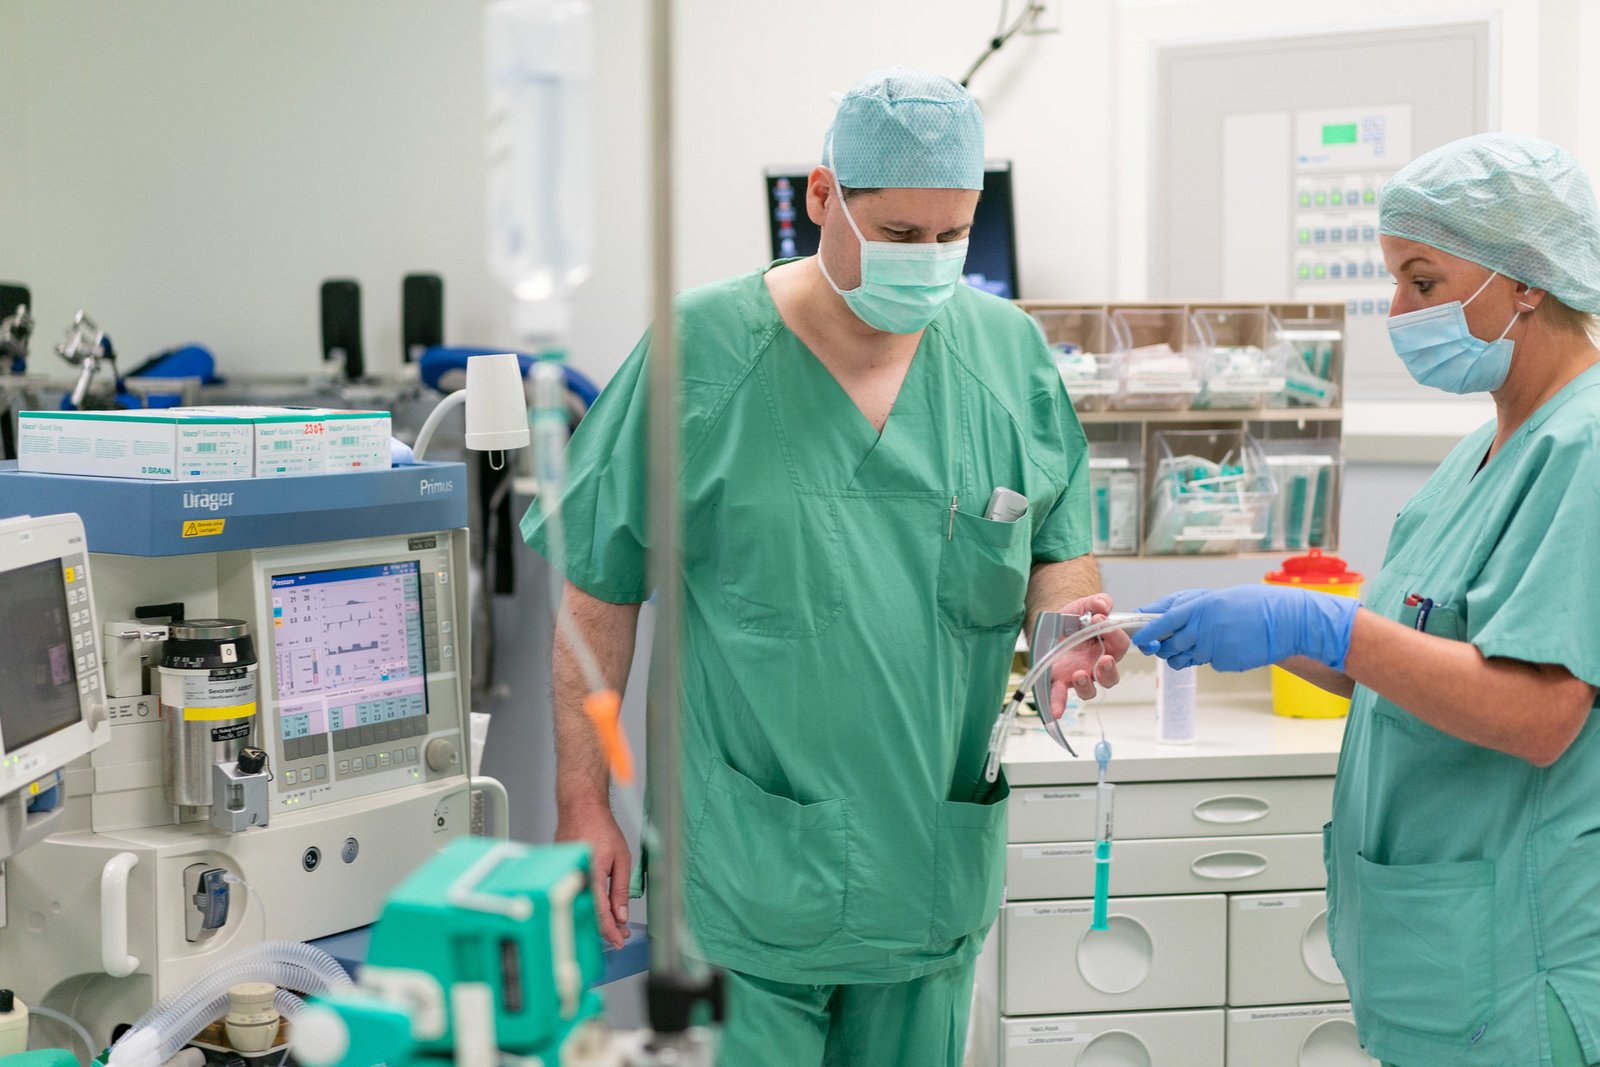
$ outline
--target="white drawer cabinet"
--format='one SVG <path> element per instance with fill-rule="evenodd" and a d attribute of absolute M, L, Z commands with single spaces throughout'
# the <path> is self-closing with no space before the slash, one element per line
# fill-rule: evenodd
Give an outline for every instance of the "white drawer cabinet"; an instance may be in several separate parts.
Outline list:
<path fill-rule="evenodd" d="M 1224 1012 L 1216 1010 L 1048 1017 L 1011 1021 L 1002 1035 L 1001 1067 L 1178 1067 L 1227 1067 L 1222 1051 L 1224 1042 Z"/>
<path fill-rule="evenodd" d="M 1141 715 L 1107 714 L 1107 726 L 1128 723 L 1125 737 L 1113 735 L 1112 779 L 1117 783 L 1109 932 L 1090 932 L 1093 884 L 1094 763 L 1066 756 L 1038 731 L 1024 731 L 1008 746 L 1006 766 L 1013 785 L 1008 814 L 1007 897 L 998 928 L 997 950 L 980 969 L 980 983 L 992 984 L 984 1045 L 968 1065 L 1034 1067 L 1373 1067 L 1356 1040 L 1345 987 L 1327 946 L 1321 828 L 1330 818 L 1341 723 L 1278 719 L 1247 699 L 1235 707 L 1201 709 L 1202 741 L 1187 748 L 1154 745 Z"/>
<path fill-rule="evenodd" d="M 1092 901 L 1006 905 L 1002 918 L 1003 969 L 1001 991 L 1002 1011 L 1009 1016 L 1085 1011 L 1119 1011 L 1223 1006 L 1226 992 L 1226 899 L 1220 895 L 1114 899 L 1109 908 L 1109 930 L 1092 931 Z"/>
<path fill-rule="evenodd" d="M 1327 820 L 1331 806 L 1332 778 L 1311 778 L 1133 783 L 1118 785 L 1115 816 L 1118 836 L 1130 839 L 1316 833 Z M 1008 839 L 1013 842 L 1053 842 L 1091 839 L 1094 833 L 1095 790 L 1088 785 L 1079 787 L 1015 788 L 1010 801 Z"/>
<path fill-rule="evenodd" d="M 1369 1057 L 1360 1047 L 1348 1003 L 1252 1009 L 1230 1009 L 1227 1013 L 1226 1038 L 1226 1067 L 1378 1067 L 1377 1061 Z"/>
<path fill-rule="evenodd" d="M 1320 833 L 1248 837 L 1186 838 L 1159 840 L 1119 840 L 1114 844 L 1110 883 L 1112 895 L 1202 893 L 1292 890 L 1323 886 L 1325 877 Z M 1039 900 L 1089 896 L 1093 894 L 1094 862 L 1092 841 L 1058 845 L 1008 845 L 1006 886 L 1008 900 Z"/>
<path fill-rule="evenodd" d="M 1339 1001 L 1348 998 L 1344 982 L 1331 953 L 1327 937 L 1327 910 L 1323 892 L 1292 894 L 1239 895 L 1229 899 L 1228 954 L 1228 1004 L 1237 1007 L 1261 1005 Z"/>

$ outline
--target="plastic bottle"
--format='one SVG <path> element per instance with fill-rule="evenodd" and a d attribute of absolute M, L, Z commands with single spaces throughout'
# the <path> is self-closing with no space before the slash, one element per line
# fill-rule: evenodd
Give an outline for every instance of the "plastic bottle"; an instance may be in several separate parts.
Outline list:
<path fill-rule="evenodd" d="M 1195 673 L 1192 668 L 1174 669 L 1163 660 L 1158 663 L 1156 681 L 1156 738 L 1158 742 L 1168 744 L 1192 744 L 1196 738 L 1195 703 Z"/>
<path fill-rule="evenodd" d="M 487 253 L 492 274 L 515 296 L 514 328 L 521 343 L 533 347 L 565 336 L 570 324 L 570 295 L 591 273 L 592 245 L 589 84 L 592 61 L 591 15 L 588 0 L 491 0 L 484 14 L 487 103 Z"/>

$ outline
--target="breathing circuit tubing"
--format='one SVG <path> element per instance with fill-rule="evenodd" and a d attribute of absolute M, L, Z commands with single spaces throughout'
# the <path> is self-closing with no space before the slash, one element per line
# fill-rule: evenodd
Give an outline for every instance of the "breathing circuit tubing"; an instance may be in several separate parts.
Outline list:
<path fill-rule="evenodd" d="M 324 951 L 303 943 L 278 941 L 259 944 L 236 954 L 230 963 L 207 973 L 149 1010 L 112 1047 L 108 1063 L 113 1067 L 156 1067 L 167 1062 L 204 1027 L 226 1012 L 228 987 L 241 981 L 268 981 L 279 986 L 313 994 L 352 985 L 343 967 Z M 287 1007 L 291 1015 L 296 1005 L 274 996 L 280 1011 Z"/>
<path fill-rule="evenodd" d="M 998 718 L 991 735 L 985 778 L 992 782 L 997 779 L 1005 740 L 1026 695 L 1060 656 L 1091 640 L 1100 640 L 1104 634 L 1120 630 L 1137 630 L 1159 616 L 1152 614 L 1125 613 L 1109 615 L 1098 623 L 1092 623 L 1070 634 L 1042 653 L 1035 648 L 1033 665 Z M 1091 931 L 1108 930 L 1109 881 L 1112 847 L 1112 812 L 1115 786 L 1108 781 L 1107 773 L 1113 752 L 1101 726 L 1101 738 L 1093 751 L 1098 770 L 1096 801 L 1094 863 L 1095 881 Z M 1070 752 L 1065 738 L 1052 718 L 1052 709 L 1046 705 L 1038 710 L 1050 736 Z"/>

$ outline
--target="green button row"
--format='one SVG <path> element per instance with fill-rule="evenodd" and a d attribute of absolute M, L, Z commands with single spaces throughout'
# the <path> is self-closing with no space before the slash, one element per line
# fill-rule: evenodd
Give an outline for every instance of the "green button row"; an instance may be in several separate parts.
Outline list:
<path fill-rule="evenodd" d="M 1303 208 L 1315 206 L 1344 206 L 1347 202 L 1352 205 L 1358 202 L 1370 205 L 1376 202 L 1376 192 L 1372 189 L 1366 189 L 1360 194 L 1359 201 L 1355 195 L 1346 198 L 1343 191 L 1337 189 L 1330 192 L 1322 191 L 1315 192 L 1303 191 L 1299 194 L 1299 206 Z"/>

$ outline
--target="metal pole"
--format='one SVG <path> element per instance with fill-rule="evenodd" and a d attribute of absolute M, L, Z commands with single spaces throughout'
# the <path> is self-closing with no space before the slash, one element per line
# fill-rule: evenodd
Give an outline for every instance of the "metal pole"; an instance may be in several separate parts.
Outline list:
<path fill-rule="evenodd" d="M 681 571 L 679 364 L 674 317 L 672 197 L 672 0 L 652 0 L 652 68 L 651 89 L 653 330 L 648 367 L 648 515 L 652 585 L 656 592 L 657 617 L 647 709 L 647 776 L 655 844 L 649 855 L 649 921 L 653 971 L 659 975 L 682 975 L 686 970 L 687 931 L 682 892 L 681 691 Z"/>

